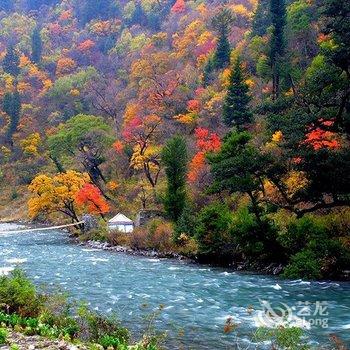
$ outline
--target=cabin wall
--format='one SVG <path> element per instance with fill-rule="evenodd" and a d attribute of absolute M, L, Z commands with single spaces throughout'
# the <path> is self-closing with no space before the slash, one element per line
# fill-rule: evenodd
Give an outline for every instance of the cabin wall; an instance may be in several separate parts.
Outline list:
<path fill-rule="evenodd" d="M 117 230 L 121 232 L 129 233 L 133 232 L 133 225 L 123 225 L 113 224 L 109 224 L 108 226 L 110 230 Z"/>

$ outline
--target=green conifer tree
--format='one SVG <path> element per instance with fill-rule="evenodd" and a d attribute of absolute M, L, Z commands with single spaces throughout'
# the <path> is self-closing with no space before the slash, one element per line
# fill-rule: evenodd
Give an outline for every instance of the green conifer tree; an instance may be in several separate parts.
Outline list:
<path fill-rule="evenodd" d="M 10 122 L 7 130 L 6 137 L 8 142 L 12 145 L 13 141 L 12 140 L 13 135 L 17 130 L 18 125 L 20 117 L 21 106 L 20 97 L 18 92 L 17 90 L 13 93 L 7 93 L 4 95 L 3 104 L 3 110 L 7 113 L 10 118 Z"/>
<path fill-rule="evenodd" d="M 326 53 L 332 60 L 335 65 L 339 67 L 347 73 L 348 77 L 350 77 L 350 1 L 328 0 L 324 0 L 321 9 L 324 21 L 323 20 L 324 25 L 323 32 L 327 35 L 331 35 L 334 44 L 332 50 Z"/>
<path fill-rule="evenodd" d="M 12 0 L 0 0 L 0 10 L 8 12 L 12 11 L 14 8 L 14 1 Z"/>
<path fill-rule="evenodd" d="M 186 204 L 186 180 L 187 164 L 188 160 L 186 143 L 183 137 L 179 136 L 175 136 L 167 142 L 162 152 L 162 160 L 165 166 L 165 171 L 167 179 L 167 188 L 164 200 L 164 204 L 167 215 L 176 223 L 181 215 Z"/>
<path fill-rule="evenodd" d="M 218 41 L 215 53 L 214 54 L 214 64 L 215 68 L 220 69 L 225 67 L 230 64 L 230 57 L 231 49 L 229 41 L 228 36 L 230 32 L 230 28 L 233 22 L 234 18 L 232 13 L 230 9 L 224 7 L 217 15 L 213 17 L 212 21 L 212 25 L 218 34 Z"/>
<path fill-rule="evenodd" d="M 42 52 L 42 41 L 39 27 L 36 27 L 33 32 L 31 37 L 32 45 L 32 53 L 31 58 L 33 62 L 38 64 L 41 62 Z"/>
<path fill-rule="evenodd" d="M 7 51 L 3 61 L 3 68 L 5 72 L 12 75 L 16 77 L 19 73 L 20 71 L 19 64 L 20 62 L 19 57 L 15 50 L 13 45 L 9 45 L 7 49 Z"/>
<path fill-rule="evenodd" d="M 257 36 L 255 35 L 261 36 L 265 35 L 267 33 L 267 29 L 271 24 L 271 20 L 269 10 L 269 1 L 271 0 L 259 0 L 257 7 L 254 13 L 253 21 L 252 22 L 252 36 Z"/>
<path fill-rule="evenodd" d="M 245 82 L 244 75 L 242 69 L 240 58 L 238 58 L 232 68 L 230 73 L 228 90 L 224 101 L 223 110 L 223 119 L 225 124 L 230 127 L 236 126 L 238 130 L 244 129 L 246 125 L 252 121 L 252 114 L 249 110 L 248 105 L 251 99 L 249 95 L 249 87 Z"/>
<path fill-rule="evenodd" d="M 286 9 L 284 0 L 270 0 L 270 12 L 272 24 L 272 31 L 270 43 L 270 61 L 272 69 L 273 79 L 273 99 L 278 99 L 280 92 L 280 78 L 281 64 L 285 51 L 284 28 L 286 24 Z"/>

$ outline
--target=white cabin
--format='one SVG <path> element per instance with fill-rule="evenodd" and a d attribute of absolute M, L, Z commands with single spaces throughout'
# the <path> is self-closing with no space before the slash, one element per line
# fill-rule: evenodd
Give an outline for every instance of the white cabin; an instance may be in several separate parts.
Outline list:
<path fill-rule="evenodd" d="M 123 214 L 119 213 L 117 215 L 108 221 L 108 226 L 110 230 L 118 230 L 122 232 L 128 233 L 133 232 L 134 226 L 134 222 Z"/>

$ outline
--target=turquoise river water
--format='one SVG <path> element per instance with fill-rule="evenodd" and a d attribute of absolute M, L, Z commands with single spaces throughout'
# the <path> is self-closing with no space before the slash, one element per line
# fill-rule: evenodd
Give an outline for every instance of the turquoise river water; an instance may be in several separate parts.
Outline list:
<path fill-rule="evenodd" d="M 0 274 L 6 274 L 16 266 L 20 266 L 39 285 L 58 287 L 68 292 L 72 298 L 86 301 L 94 309 L 103 314 L 117 314 L 119 319 L 135 334 L 141 333 L 146 327 L 145 317 L 160 305 L 165 305 L 155 324 L 158 330 L 168 330 L 168 349 L 231 349 L 242 348 L 246 349 L 255 348 L 250 342 L 250 334 L 261 324 L 269 326 L 274 320 L 265 315 L 271 315 L 271 310 L 267 313 L 263 311 L 270 303 L 277 316 L 289 309 L 287 316 L 290 323 L 303 326 L 313 343 L 324 344 L 331 333 L 336 333 L 346 344 L 350 344 L 350 283 L 338 282 L 313 282 L 298 280 L 283 280 L 276 277 L 241 273 L 167 259 L 155 259 L 131 256 L 123 253 L 116 253 L 83 247 L 71 243 L 66 233 L 55 231 L 29 233 L 9 233 L 0 235 Z M 223 329 L 228 316 L 238 325 L 237 330 L 229 334 L 224 334 Z M 0 224 L 0 231 L 7 229 L 16 229 L 16 225 Z"/>

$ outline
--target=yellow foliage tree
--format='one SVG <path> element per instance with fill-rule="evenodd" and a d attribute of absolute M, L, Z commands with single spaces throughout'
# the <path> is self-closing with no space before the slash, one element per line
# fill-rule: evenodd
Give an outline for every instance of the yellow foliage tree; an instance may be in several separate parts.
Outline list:
<path fill-rule="evenodd" d="M 75 200 L 77 194 L 85 184 L 89 182 L 89 178 L 88 174 L 69 170 L 69 171 L 52 176 L 44 174 L 38 176 L 34 178 L 28 188 L 32 195 L 28 202 L 28 209 L 30 218 L 35 218 L 41 215 L 47 217 L 51 214 L 56 213 L 60 213 L 70 218 L 71 222 L 79 222 L 78 216 L 80 212 Z"/>
<path fill-rule="evenodd" d="M 20 141 L 20 145 L 24 154 L 29 155 L 38 155 L 38 148 L 40 144 L 41 140 L 40 134 L 38 132 L 30 134 L 27 138 L 26 138 Z"/>

